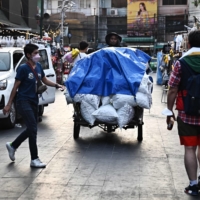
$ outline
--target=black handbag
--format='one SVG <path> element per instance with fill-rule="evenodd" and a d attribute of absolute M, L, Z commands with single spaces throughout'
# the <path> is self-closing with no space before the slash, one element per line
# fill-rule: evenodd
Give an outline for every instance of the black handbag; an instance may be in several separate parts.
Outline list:
<path fill-rule="evenodd" d="M 41 94 L 47 90 L 47 86 L 44 84 L 42 82 L 39 78 L 37 74 L 33 69 L 31 65 L 28 63 L 26 64 L 30 67 L 34 74 L 36 79 L 37 79 L 37 87 L 36 92 L 37 94 Z"/>
<path fill-rule="evenodd" d="M 47 86 L 44 84 L 43 84 L 41 80 L 37 80 L 37 93 L 40 94 L 41 94 L 47 90 Z"/>

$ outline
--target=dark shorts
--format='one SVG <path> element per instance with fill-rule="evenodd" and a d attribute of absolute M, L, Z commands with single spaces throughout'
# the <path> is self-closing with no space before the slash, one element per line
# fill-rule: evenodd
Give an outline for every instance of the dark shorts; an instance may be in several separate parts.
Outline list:
<path fill-rule="evenodd" d="M 195 125 L 191 125 L 183 122 L 180 118 L 181 117 L 177 117 L 178 131 L 180 139 L 180 143 L 181 145 L 190 146 L 196 146 L 200 145 L 200 126 Z"/>

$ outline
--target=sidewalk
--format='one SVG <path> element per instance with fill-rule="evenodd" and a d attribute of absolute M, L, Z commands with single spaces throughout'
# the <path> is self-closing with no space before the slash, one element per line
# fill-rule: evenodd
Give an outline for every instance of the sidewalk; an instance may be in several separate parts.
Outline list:
<path fill-rule="evenodd" d="M 168 131 L 166 128 L 165 116 L 161 116 L 161 112 L 167 105 L 161 102 L 161 97 L 162 91 L 161 86 L 154 85 L 153 98 L 153 105 L 150 111 L 146 109 L 144 115 L 143 142 L 138 144 L 137 137 L 137 128 L 122 131 L 118 129 L 112 133 L 106 133 L 99 128 L 90 129 L 85 127 L 81 127 L 80 134 L 80 138 L 75 142 L 73 138 L 73 122 L 72 118 L 73 106 L 67 106 L 63 93 L 57 91 L 56 98 L 56 102 L 45 109 L 44 113 L 43 122 L 39 124 L 38 137 L 38 145 L 39 155 L 42 161 L 47 163 L 46 169 L 32 169 L 29 167 L 30 163 L 30 158 L 28 146 L 28 141 L 23 143 L 16 153 L 16 162 L 10 162 L 5 145 L 6 141 L 12 141 L 24 128 L 17 128 L 10 130 L 0 130 L 0 199 L 39 200 L 53 199 L 68 200 L 179 200 L 200 199 L 189 196 L 184 193 L 184 189 L 189 183 L 184 167 L 183 154 L 183 147 L 179 145 L 179 138 L 177 133 L 176 122 L 172 131 Z M 154 83 L 156 78 L 156 74 L 154 74 Z"/>

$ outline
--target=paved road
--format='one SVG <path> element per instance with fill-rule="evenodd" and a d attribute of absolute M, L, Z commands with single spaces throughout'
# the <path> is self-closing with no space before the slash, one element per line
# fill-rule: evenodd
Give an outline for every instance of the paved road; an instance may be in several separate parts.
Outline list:
<path fill-rule="evenodd" d="M 31 169 L 28 145 L 28 141 L 23 144 L 16 152 L 16 162 L 10 162 L 5 145 L 6 141 L 12 141 L 24 128 L 16 128 L 9 130 L 0 130 L 0 199 L 39 200 L 51 199 L 74 200 L 171 200 L 177 200 L 200 199 L 191 197 L 183 193 L 184 187 L 188 185 L 188 181 L 183 164 L 183 148 L 179 144 L 176 125 L 172 131 L 166 131 L 165 117 L 161 115 L 161 112 L 166 105 L 161 102 L 161 98 L 162 90 L 161 86 L 154 85 L 153 98 L 153 105 L 150 111 L 145 109 L 144 118 L 144 138 L 142 143 L 137 143 L 137 129 L 119 130 L 109 134 L 98 128 L 91 129 L 83 127 L 81 128 L 79 140 L 74 141 L 72 134 L 73 130 L 73 122 L 72 118 L 73 110 L 72 106 L 67 106 L 62 92 L 57 91 L 56 98 L 56 102 L 45 109 L 43 120 L 39 125 L 38 142 L 39 150 L 39 154 L 42 161 L 47 163 L 46 169 Z"/>

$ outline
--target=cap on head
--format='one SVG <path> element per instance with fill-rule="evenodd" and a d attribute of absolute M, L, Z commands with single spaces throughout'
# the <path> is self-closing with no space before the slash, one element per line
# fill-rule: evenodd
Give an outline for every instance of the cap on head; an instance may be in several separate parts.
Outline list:
<path fill-rule="evenodd" d="M 105 38 L 106 44 L 110 45 L 109 44 L 109 41 L 111 36 L 113 36 L 113 35 L 118 37 L 118 38 L 121 43 L 122 39 L 121 36 L 120 36 L 115 32 L 110 32 L 112 33 L 108 33 Z"/>

